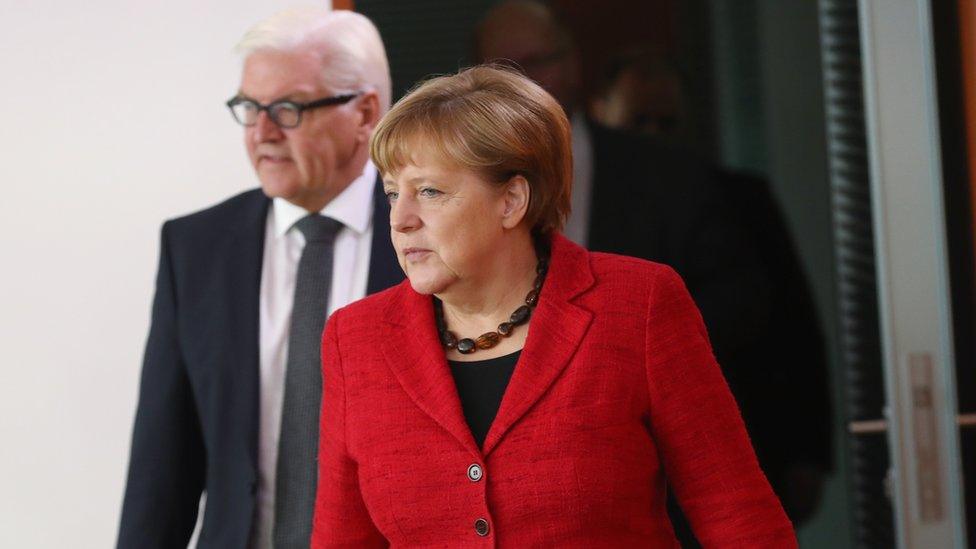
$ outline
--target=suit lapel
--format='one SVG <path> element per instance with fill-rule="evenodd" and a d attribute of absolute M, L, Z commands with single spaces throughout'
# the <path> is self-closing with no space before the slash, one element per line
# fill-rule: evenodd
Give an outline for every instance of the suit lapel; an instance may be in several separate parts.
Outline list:
<path fill-rule="evenodd" d="M 499 409 L 484 442 L 483 452 L 486 457 L 516 422 L 543 396 L 564 370 L 577 350 L 592 320 L 593 313 L 571 302 L 575 297 L 590 287 L 594 282 L 586 251 L 560 235 L 554 235 L 549 273 L 530 323 L 526 342 Z"/>
<path fill-rule="evenodd" d="M 226 380 L 225 386 L 234 388 L 226 396 L 234 402 L 229 406 L 223 406 L 228 412 L 230 421 L 246 421 L 245 435 L 248 454 L 256 471 L 257 463 L 259 416 L 260 342 L 259 323 L 260 291 L 267 212 L 270 201 L 260 190 L 256 190 L 254 196 L 246 202 L 241 212 L 240 223 L 226 253 L 228 268 L 227 284 L 231 287 L 229 296 L 231 300 L 227 305 L 230 314 L 225 335 L 232 344 L 226 346 L 236 356 L 229 356 L 226 364 L 237 365 L 225 371 L 235 379 Z"/>
<path fill-rule="evenodd" d="M 370 264 L 367 288 L 367 295 L 373 294 L 395 285 L 404 280 L 404 274 L 397 261 L 390 237 L 389 224 L 390 208 L 382 186 L 382 180 L 377 176 L 373 199 L 373 230 L 370 259 Z"/>
<path fill-rule="evenodd" d="M 464 417 L 454 381 L 436 332 L 431 297 L 418 294 L 406 282 L 401 284 L 387 306 L 384 316 L 387 322 L 387 333 L 381 344 L 384 358 L 405 391 L 417 406 L 457 439 L 468 450 L 477 457 L 480 453 Z"/>

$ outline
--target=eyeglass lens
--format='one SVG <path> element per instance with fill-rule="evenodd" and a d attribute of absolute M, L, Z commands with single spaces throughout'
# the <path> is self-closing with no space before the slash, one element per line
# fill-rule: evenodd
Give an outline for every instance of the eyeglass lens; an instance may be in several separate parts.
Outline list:
<path fill-rule="evenodd" d="M 289 103 L 277 103 L 269 106 L 268 111 L 269 116 L 275 123 L 281 127 L 290 128 L 299 125 L 301 114 L 300 110 L 296 105 Z M 242 101 L 235 104 L 231 107 L 233 113 L 238 122 L 246 126 L 250 126 L 256 124 L 260 109 L 258 105 L 251 101 Z"/>

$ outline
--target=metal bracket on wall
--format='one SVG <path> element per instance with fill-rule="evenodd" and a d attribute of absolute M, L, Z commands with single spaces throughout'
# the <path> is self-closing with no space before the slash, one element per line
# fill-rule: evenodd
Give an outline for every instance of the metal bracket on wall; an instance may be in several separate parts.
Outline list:
<path fill-rule="evenodd" d="M 848 423 L 848 432 L 853 435 L 868 434 L 875 434 L 887 431 L 888 423 L 885 419 L 853 421 Z M 976 414 L 959 414 L 956 419 L 957 425 L 961 428 L 965 428 L 976 427 Z"/>

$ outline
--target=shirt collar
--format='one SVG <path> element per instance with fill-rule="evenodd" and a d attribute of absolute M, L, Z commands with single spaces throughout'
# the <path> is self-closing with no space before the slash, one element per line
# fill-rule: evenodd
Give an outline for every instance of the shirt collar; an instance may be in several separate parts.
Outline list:
<path fill-rule="evenodd" d="M 372 205 L 373 195 L 373 188 L 376 178 L 376 169 L 372 162 L 367 161 L 361 174 L 345 189 L 322 209 L 318 214 L 340 221 L 345 226 L 361 235 L 369 228 L 372 220 L 373 209 Z M 284 235 L 298 220 L 309 214 L 306 210 L 279 197 L 274 197 L 273 203 L 275 235 L 279 237 Z"/>

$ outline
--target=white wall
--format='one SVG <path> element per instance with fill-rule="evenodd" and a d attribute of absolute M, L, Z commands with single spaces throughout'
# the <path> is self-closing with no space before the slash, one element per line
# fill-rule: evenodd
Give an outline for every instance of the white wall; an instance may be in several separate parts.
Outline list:
<path fill-rule="evenodd" d="M 0 254 L 0 547 L 106 548 L 114 544 L 125 474 L 142 351 L 147 331 L 161 222 L 257 184 L 241 144 L 241 133 L 222 103 L 236 91 L 240 63 L 230 49 L 249 25 L 289 4 L 279 0 L 171 0 L 167 2 L 0 0 Z"/>

